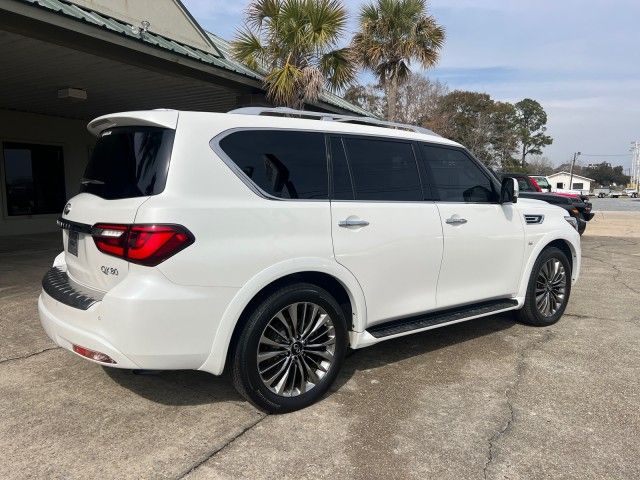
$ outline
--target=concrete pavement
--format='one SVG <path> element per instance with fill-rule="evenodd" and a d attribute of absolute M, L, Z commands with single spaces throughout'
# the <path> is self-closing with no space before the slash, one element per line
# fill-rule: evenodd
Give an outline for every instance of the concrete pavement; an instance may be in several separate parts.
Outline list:
<path fill-rule="evenodd" d="M 515 324 L 509 315 L 495 316 L 382 343 L 352 354 L 332 392 L 321 402 L 303 411 L 281 416 L 266 416 L 243 401 L 234 391 L 228 379 L 195 372 L 172 372 L 141 376 L 125 371 L 104 369 L 54 347 L 39 326 L 35 306 L 41 276 L 58 250 L 56 237 L 38 236 L 0 244 L 0 478 L 273 478 L 511 478 L 640 478 L 640 255 L 640 239 L 626 234 L 627 226 L 640 233 L 640 215 L 618 227 L 611 225 L 606 236 L 584 236 L 584 270 L 565 315 L 557 325 L 547 328 L 533 328 Z"/>

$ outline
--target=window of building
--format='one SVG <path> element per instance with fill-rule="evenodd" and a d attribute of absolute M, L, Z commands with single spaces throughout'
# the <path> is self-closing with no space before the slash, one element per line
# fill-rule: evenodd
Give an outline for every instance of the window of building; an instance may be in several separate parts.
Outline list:
<path fill-rule="evenodd" d="M 573 189 L 580 190 L 584 189 L 584 184 L 582 183 L 573 183 Z"/>
<path fill-rule="evenodd" d="M 7 215 L 12 216 L 60 213 L 65 205 L 66 199 L 63 153 L 62 147 L 58 146 L 10 142 L 3 142 L 4 179 L 7 202 Z"/>
<path fill-rule="evenodd" d="M 328 199 L 328 182 L 327 161 L 324 134 L 311 132 L 256 130 L 243 130 L 231 134 L 223 138 L 219 144 L 228 157 L 259 187 L 268 194 L 279 198 L 296 199 Z"/>
<path fill-rule="evenodd" d="M 430 179 L 433 183 L 432 188 L 439 201 L 449 202 L 485 203 L 496 201 L 496 195 L 491 180 L 467 154 L 459 150 L 428 145 L 422 145 L 423 155 L 426 170 L 430 175 Z"/>
<path fill-rule="evenodd" d="M 397 141 L 370 139 L 354 137 L 344 137 L 343 139 L 353 183 L 353 187 L 356 200 L 403 201 L 416 201 L 423 200 L 423 196 L 416 159 L 411 144 Z"/>
<path fill-rule="evenodd" d="M 565 188 L 564 187 L 564 183 L 562 182 L 557 182 L 556 187 L 556 188 L 561 189 Z"/>

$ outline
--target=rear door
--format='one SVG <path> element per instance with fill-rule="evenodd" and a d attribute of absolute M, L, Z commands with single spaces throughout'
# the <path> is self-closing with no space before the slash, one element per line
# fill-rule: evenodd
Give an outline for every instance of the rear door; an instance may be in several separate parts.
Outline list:
<path fill-rule="evenodd" d="M 442 308 L 497 298 L 513 296 L 517 291 L 522 271 L 524 248 L 524 225 L 522 217 L 514 204 L 499 204 L 497 187 L 487 172 L 462 149 L 449 147 L 423 144 L 421 148 L 422 157 L 442 221 L 444 240 L 444 251 L 438 284 L 437 305 Z"/>
<path fill-rule="evenodd" d="M 165 128 L 141 126 L 111 128 L 101 132 L 83 176 L 80 194 L 72 198 L 66 205 L 60 221 L 62 227 L 67 271 L 71 279 L 83 286 L 102 291 L 107 291 L 121 281 L 128 273 L 128 261 L 100 252 L 95 245 L 91 232 L 95 224 L 114 225 L 124 225 L 134 223 L 138 208 L 152 195 L 158 194 L 164 190 L 174 137 L 174 130 Z"/>
<path fill-rule="evenodd" d="M 437 209 L 433 202 L 425 201 L 413 143 L 372 137 L 335 136 L 330 138 L 332 177 L 332 229 L 335 258 L 355 275 L 364 291 L 369 325 L 429 310 L 435 308 L 436 288 L 443 248 L 442 229 Z"/>

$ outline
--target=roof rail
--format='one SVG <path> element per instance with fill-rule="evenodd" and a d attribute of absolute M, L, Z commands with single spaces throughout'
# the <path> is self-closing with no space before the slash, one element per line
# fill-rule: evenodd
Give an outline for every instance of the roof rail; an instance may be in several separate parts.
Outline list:
<path fill-rule="evenodd" d="M 384 128 L 390 128 L 435 136 L 441 136 L 431 130 L 418 126 L 387 121 L 371 117 L 362 117 L 303 110 L 298 110 L 286 107 L 245 107 L 232 110 L 226 113 L 234 114 L 272 116 L 295 117 L 306 119 L 311 119 L 376 126 Z"/>

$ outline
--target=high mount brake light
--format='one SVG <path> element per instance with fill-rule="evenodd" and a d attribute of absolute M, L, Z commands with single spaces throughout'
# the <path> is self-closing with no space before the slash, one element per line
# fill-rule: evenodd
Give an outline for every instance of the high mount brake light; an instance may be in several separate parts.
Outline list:
<path fill-rule="evenodd" d="M 147 266 L 155 266 L 192 244 L 195 239 L 191 232 L 181 225 L 163 224 L 138 224 L 131 225 L 98 223 L 92 227 L 92 236 L 97 248 L 103 253 L 125 259 L 130 262 Z"/>

